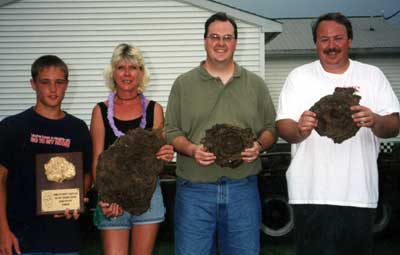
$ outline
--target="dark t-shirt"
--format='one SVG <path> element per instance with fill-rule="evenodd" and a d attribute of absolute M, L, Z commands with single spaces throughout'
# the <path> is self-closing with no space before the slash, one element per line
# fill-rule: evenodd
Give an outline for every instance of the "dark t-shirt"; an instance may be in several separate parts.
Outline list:
<path fill-rule="evenodd" d="M 79 222 L 75 220 L 67 220 L 63 218 L 56 219 L 52 216 L 36 216 L 35 155 L 41 153 L 83 152 L 84 171 L 91 171 L 91 138 L 86 124 L 81 120 L 67 113 L 64 118 L 57 120 L 47 119 L 37 114 L 31 107 L 23 112 L 6 118 L 0 122 L 0 163 L 8 169 L 7 186 L 7 215 L 10 228 L 19 240 L 22 252 L 76 252 L 80 250 L 80 235 Z"/>
<path fill-rule="evenodd" d="M 103 123 L 105 128 L 104 151 L 117 139 L 107 119 L 107 107 L 104 102 L 98 103 L 102 114 Z M 114 121 L 116 126 L 121 132 L 126 133 L 128 130 L 139 127 L 141 122 L 142 116 L 133 120 L 123 121 L 118 119 L 114 117 Z M 146 110 L 146 124 L 145 129 L 149 129 L 153 128 L 154 110 L 155 106 L 155 101 L 149 101 Z"/>

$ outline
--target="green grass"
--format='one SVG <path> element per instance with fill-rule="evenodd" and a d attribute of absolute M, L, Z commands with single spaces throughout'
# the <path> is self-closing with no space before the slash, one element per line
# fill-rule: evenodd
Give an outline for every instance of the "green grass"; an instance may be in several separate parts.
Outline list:
<path fill-rule="evenodd" d="M 289 239 L 284 241 L 264 240 L 263 238 L 261 248 L 261 255 L 294 255 L 293 240 Z M 400 255 L 400 233 L 393 233 L 389 236 L 375 241 L 375 255 Z M 84 246 L 81 255 L 102 255 L 101 244 L 99 233 L 96 229 L 90 227 L 90 231 L 84 235 Z M 170 233 L 161 230 L 157 239 L 153 255 L 174 255 L 174 247 Z"/>

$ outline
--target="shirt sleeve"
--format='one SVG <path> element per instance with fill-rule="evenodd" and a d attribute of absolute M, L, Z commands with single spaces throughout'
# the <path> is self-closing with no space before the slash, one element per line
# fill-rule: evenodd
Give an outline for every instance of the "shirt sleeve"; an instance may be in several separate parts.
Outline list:
<path fill-rule="evenodd" d="M 299 100 L 298 99 L 301 95 L 301 91 L 296 91 L 296 83 L 294 82 L 296 78 L 292 71 L 292 73 L 290 73 L 285 82 L 281 91 L 279 98 L 278 108 L 276 120 L 289 119 L 293 120 L 297 122 L 301 115 L 304 110 L 302 106 L 298 105 Z"/>
<path fill-rule="evenodd" d="M 267 86 L 263 81 L 263 89 L 264 87 L 262 103 L 263 101 L 263 109 L 264 119 L 263 128 L 260 133 L 264 131 L 269 131 L 273 136 L 277 137 L 277 132 L 275 126 L 276 111 L 270 94 Z"/>
<path fill-rule="evenodd" d="M 400 108 L 398 99 L 393 90 L 390 83 L 387 79 L 386 77 L 380 69 L 378 69 L 378 73 L 376 77 L 377 80 L 374 82 L 379 86 L 376 86 L 377 91 L 373 94 L 376 95 L 376 108 L 374 112 L 381 115 L 387 115 L 393 113 L 398 113 L 400 112 Z"/>
<path fill-rule="evenodd" d="M 181 136 L 185 136 L 185 133 L 181 129 L 181 117 L 182 119 L 181 112 L 181 103 L 179 87 L 179 77 L 174 83 L 171 90 L 168 101 L 165 120 L 165 127 L 167 142 L 170 144 L 176 137 Z"/>
<path fill-rule="evenodd" d="M 11 165 L 12 159 L 13 144 L 15 144 L 15 140 L 13 143 L 13 139 L 15 136 L 15 132 L 16 128 L 15 127 L 13 128 L 10 122 L 10 119 L 6 118 L 0 122 L 0 164 L 9 169 Z"/>

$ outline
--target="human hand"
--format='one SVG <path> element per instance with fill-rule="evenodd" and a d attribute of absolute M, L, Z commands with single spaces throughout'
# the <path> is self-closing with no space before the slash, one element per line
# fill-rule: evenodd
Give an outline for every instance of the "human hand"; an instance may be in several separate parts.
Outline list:
<path fill-rule="evenodd" d="M 77 220 L 79 218 L 80 214 L 78 210 L 73 210 L 65 209 L 64 213 L 55 214 L 53 217 L 56 218 L 66 218 L 68 220 L 72 218 L 75 220 Z M 85 197 L 84 196 L 83 201 L 84 203 L 88 203 L 89 202 L 89 198 Z"/>
<path fill-rule="evenodd" d="M 355 105 L 350 108 L 350 109 L 356 113 L 352 114 L 353 121 L 357 124 L 358 127 L 372 127 L 375 125 L 376 121 L 376 116 L 378 116 L 374 113 L 368 108 L 364 106 L 359 105 Z"/>
<path fill-rule="evenodd" d="M 251 163 L 252 162 L 258 158 L 259 154 L 262 149 L 259 143 L 257 142 L 253 142 L 253 146 L 250 148 L 245 148 L 245 149 L 242 153 L 241 151 L 242 160 L 247 163 Z"/>
<path fill-rule="evenodd" d="M 303 139 L 309 136 L 314 128 L 317 127 L 318 122 L 316 118 L 316 114 L 314 112 L 310 111 L 306 110 L 308 111 L 304 111 L 299 120 L 297 125 L 299 130 L 300 135 Z"/>
<path fill-rule="evenodd" d="M 16 254 L 21 254 L 21 253 L 18 240 L 12 232 L 7 228 L 8 229 L 0 229 L 0 255 L 12 255 L 14 250 Z"/>
<path fill-rule="evenodd" d="M 75 220 L 77 220 L 79 218 L 80 214 L 78 211 L 79 210 L 72 210 L 66 209 L 65 208 L 64 213 L 54 214 L 53 218 L 64 218 L 68 220 L 72 218 Z"/>
<path fill-rule="evenodd" d="M 173 158 L 174 154 L 173 146 L 171 145 L 165 144 L 167 145 L 163 145 L 156 154 L 157 159 L 162 160 L 166 162 L 170 162 Z"/>
<path fill-rule="evenodd" d="M 216 156 L 212 153 L 207 151 L 205 147 L 202 145 L 193 145 L 192 152 L 192 157 L 195 159 L 196 163 L 202 166 L 207 166 L 212 164 L 215 162 Z"/>
<path fill-rule="evenodd" d="M 122 215 L 123 214 L 123 210 L 121 206 L 120 206 L 116 203 L 108 203 L 101 201 L 98 202 L 99 206 L 102 212 L 107 218 L 112 217 L 117 217 Z"/>

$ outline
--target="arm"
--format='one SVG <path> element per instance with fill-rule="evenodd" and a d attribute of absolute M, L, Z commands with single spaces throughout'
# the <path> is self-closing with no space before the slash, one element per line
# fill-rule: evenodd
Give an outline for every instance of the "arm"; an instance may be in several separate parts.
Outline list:
<path fill-rule="evenodd" d="M 154 113 L 153 128 L 156 129 L 163 128 L 164 126 L 164 119 L 163 110 L 162 106 L 158 103 L 155 103 L 154 109 Z"/>
<path fill-rule="evenodd" d="M 265 150 L 269 148 L 275 143 L 277 139 L 270 131 L 266 130 L 260 134 L 260 135 L 254 143 L 253 141 L 253 147 L 249 148 L 246 148 L 241 154 L 242 158 L 244 162 L 250 163 L 257 159 L 260 153 Z"/>
<path fill-rule="evenodd" d="M 400 122 L 398 113 L 394 113 L 392 114 L 383 116 L 376 114 L 374 114 L 374 124 L 371 128 L 373 133 L 378 137 L 383 138 L 388 138 L 397 136 L 399 133 Z"/>
<path fill-rule="evenodd" d="M 168 102 L 168 105 L 166 113 L 166 132 L 167 142 L 171 144 L 178 153 L 185 155 L 189 157 L 193 157 L 197 164 L 204 166 L 210 165 L 214 162 L 216 158 L 214 154 L 206 151 L 206 149 L 201 145 L 197 145 L 191 142 L 186 136 L 185 132 L 181 129 L 183 106 L 180 101 L 181 96 L 182 97 L 180 92 L 182 83 L 180 82 L 180 78 L 177 78 L 172 86 Z"/>
<path fill-rule="evenodd" d="M 260 153 L 261 152 L 268 149 L 277 141 L 277 137 L 270 132 L 266 130 L 259 135 L 259 136 L 256 143 L 258 145 L 259 149 Z"/>
<path fill-rule="evenodd" d="M 356 105 L 358 106 L 352 106 L 351 109 L 352 111 L 356 111 L 356 113 L 352 115 L 353 121 L 360 127 L 370 127 L 375 136 L 382 138 L 388 138 L 397 136 L 399 133 L 400 122 L 399 117 L 399 113 L 394 113 L 386 115 L 381 115 L 374 113 L 368 108 L 364 106 Z"/>
<path fill-rule="evenodd" d="M 186 137 L 182 136 L 179 136 L 174 138 L 171 143 L 175 149 L 177 151 L 180 153 L 194 158 L 197 163 L 198 164 L 202 166 L 207 166 L 213 164 L 215 161 L 216 157 L 213 153 L 207 152 L 205 148 L 201 145 L 197 145 L 190 142 Z"/>
<path fill-rule="evenodd" d="M 103 152 L 104 148 L 105 130 L 104 126 L 101 112 L 100 108 L 97 104 L 93 109 L 92 114 L 90 128 L 90 132 L 92 140 L 92 176 L 94 184 L 96 180 L 96 169 L 99 155 Z M 121 207 L 114 203 L 110 204 L 99 200 L 99 205 L 103 213 L 107 217 L 113 217 L 117 216 L 122 215 L 123 212 Z"/>
<path fill-rule="evenodd" d="M 310 135 L 312 131 L 317 125 L 316 114 L 310 111 L 305 111 L 301 116 L 298 123 L 291 119 L 281 119 L 276 122 L 276 126 L 280 137 L 281 137 L 289 143 L 299 143 L 303 141 Z"/>
<path fill-rule="evenodd" d="M 104 145 L 105 131 L 102 118 L 100 107 L 97 105 L 93 108 L 90 127 L 90 132 L 92 140 L 92 172 L 93 182 L 97 181 L 96 180 L 96 170 L 98 158 L 101 153 L 104 149 Z"/>
<path fill-rule="evenodd" d="M 253 146 L 250 148 L 246 148 L 241 154 L 242 158 L 244 162 L 250 163 L 257 159 L 262 151 L 268 149 L 275 143 L 277 139 L 276 124 L 275 125 L 276 113 L 275 108 L 267 86 L 264 81 L 257 77 L 259 81 L 259 91 L 256 92 L 258 104 L 258 106 L 255 110 L 259 117 L 258 119 L 262 128 L 257 130 L 256 135 L 258 135 L 257 139 L 253 142 Z"/>
<path fill-rule="evenodd" d="M 0 255 L 9 255 L 13 254 L 13 249 L 17 254 L 21 254 L 18 241 L 14 234 L 11 231 L 8 224 L 6 209 L 7 202 L 6 201 L 6 187 L 8 170 L 4 166 L 0 165 L 0 234 Z"/>
<path fill-rule="evenodd" d="M 174 155 L 173 145 L 164 144 L 159 150 L 156 154 L 157 159 L 164 160 L 162 161 L 168 162 L 172 160 Z M 154 115 L 153 128 L 156 129 L 160 129 L 164 127 L 164 120 L 163 109 L 161 105 L 157 103 L 155 105 L 154 111 Z M 165 131 L 163 131 L 162 136 L 165 141 Z"/>

